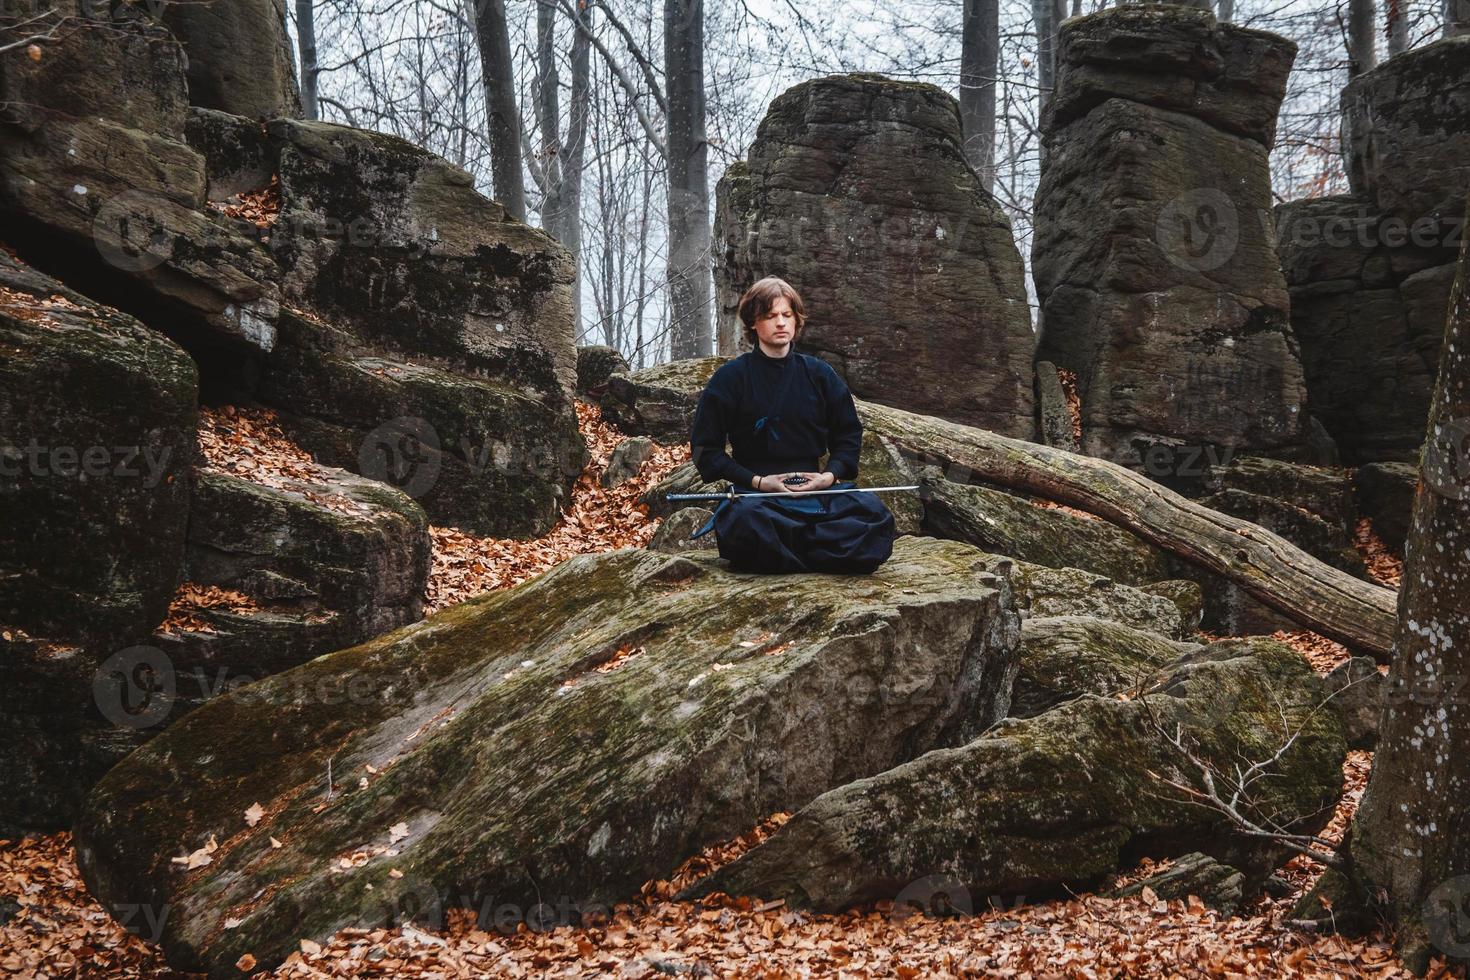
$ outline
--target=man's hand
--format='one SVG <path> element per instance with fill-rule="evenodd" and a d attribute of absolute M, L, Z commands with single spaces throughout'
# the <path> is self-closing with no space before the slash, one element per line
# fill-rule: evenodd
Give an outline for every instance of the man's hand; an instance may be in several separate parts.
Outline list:
<path fill-rule="evenodd" d="M 801 472 L 793 475 L 807 478 L 807 482 L 797 485 L 793 485 L 785 488 L 794 491 L 808 491 L 830 489 L 836 482 L 835 476 L 828 472 Z"/>

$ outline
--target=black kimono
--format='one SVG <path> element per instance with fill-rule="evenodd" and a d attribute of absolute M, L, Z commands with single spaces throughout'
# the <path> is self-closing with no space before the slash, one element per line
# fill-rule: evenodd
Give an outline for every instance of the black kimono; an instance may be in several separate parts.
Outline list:
<path fill-rule="evenodd" d="M 831 489 L 854 487 L 863 429 L 847 386 L 826 361 L 792 351 L 780 359 L 769 356 L 758 347 L 717 368 L 700 397 L 691 428 L 692 456 L 704 481 L 730 480 L 738 496 L 757 492 L 751 485 L 754 476 L 796 471 L 816 473 L 820 455 L 831 452 L 826 469 L 838 479 Z M 895 530 L 894 517 L 875 493 L 861 492 L 722 500 L 713 517 L 693 538 L 715 529 L 720 554 L 739 570 L 775 573 L 802 571 L 870 573 L 890 557 Z M 728 436 L 734 458 L 724 451 Z"/>

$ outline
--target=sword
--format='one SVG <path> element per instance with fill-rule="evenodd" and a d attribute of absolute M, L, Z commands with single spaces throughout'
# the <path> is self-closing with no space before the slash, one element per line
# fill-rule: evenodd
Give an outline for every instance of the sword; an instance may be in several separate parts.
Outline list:
<path fill-rule="evenodd" d="M 863 487 L 804 491 L 794 490 L 785 491 L 737 493 L 732 485 L 727 492 L 706 492 L 702 493 L 666 494 L 666 500 L 713 500 L 755 497 L 796 496 L 808 496 L 822 494 L 834 494 L 854 492 L 877 492 L 915 490 L 920 489 L 920 485 L 880 487 Z"/>

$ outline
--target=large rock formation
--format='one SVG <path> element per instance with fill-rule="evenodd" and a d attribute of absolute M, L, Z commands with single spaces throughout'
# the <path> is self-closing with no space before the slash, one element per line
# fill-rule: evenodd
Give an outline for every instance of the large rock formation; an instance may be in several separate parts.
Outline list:
<path fill-rule="evenodd" d="M 701 846 L 736 835 L 775 810 L 797 808 L 827 789 L 886 770 L 935 746 L 963 743 L 1003 716 L 1013 674 L 1019 622 L 1005 577 L 975 567 L 987 556 L 965 545 L 906 536 L 880 571 L 859 579 L 733 574 L 708 552 L 672 557 L 635 548 L 575 557 L 519 587 L 474 599 L 419 624 L 217 698 L 120 763 L 98 786 L 77 826 L 77 857 L 88 885 L 107 907 L 138 903 L 170 908 L 161 943 L 173 965 L 227 974 L 246 951 L 264 967 L 280 962 L 303 937 L 324 940 L 340 927 L 378 924 L 409 902 L 456 905 L 588 910 L 626 897 L 651 875 L 666 874 Z M 173 860 L 211 842 L 210 863 L 187 868 Z"/>
<path fill-rule="evenodd" d="M 1289 301 L 1273 242 L 1268 157 L 1295 45 L 1281 37 L 1217 21 L 1208 11 L 1171 5 L 1133 5 L 1066 20 L 1059 29 L 1056 93 L 1043 118 L 1046 159 L 1037 192 L 1033 269 L 1043 316 L 1037 357 L 1075 373 L 1081 403 L 1083 452 L 1137 467 L 1151 445 L 1227 447 L 1299 452 L 1305 441 L 1304 385 L 1288 318 Z"/>
<path fill-rule="evenodd" d="M 722 307 L 719 352 L 732 355 L 745 348 L 736 308 L 741 292 L 764 275 L 779 274 L 800 291 L 810 315 L 798 348 L 828 360 L 859 397 L 1028 439 L 1034 432 L 1031 358 L 1034 345 L 1023 275 L 1009 220 L 963 157 L 958 102 L 939 87 L 864 74 L 827 76 L 798 84 L 773 100 L 746 160 L 733 163 L 718 184 L 715 223 L 716 273 Z"/>
<path fill-rule="evenodd" d="M 469 174 L 400 139 L 347 127 L 277 118 L 263 130 L 260 120 L 189 106 L 185 75 L 211 74 L 222 87 L 251 59 L 219 48 L 226 21 L 274 26 L 279 0 L 253 0 L 239 5 L 171 7 L 173 20 L 202 47 L 187 60 L 177 40 L 137 6 L 89 9 L 37 60 L 17 56 L 0 61 L 0 212 L 25 258 L 56 275 L 87 282 L 88 293 L 131 314 L 180 343 L 198 363 L 207 401 L 261 400 L 288 412 L 295 436 L 324 462 L 396 484 L 421 499 L 431 518 L 487 534 L 528 537 L 551 528 L 588 456 L 576 425 L 571 260 L 562 246 L 476 192 Z M 260 224 L 232 216 L 222 197 L 250 192 L 271 212 Z M 228 99 L 200 98 L 205 105 L 231 105 Z"/>
<path fill-rule="evenodd" d="M 232 590 L 249 597 L 256 608 L 237 610 L 200 608 L 190 611 L 200 628 L 156 635 L 153 642 L 166 652 L 180 679 L 190 674 L 208 683 L 176 683 L 174 698 L 191 707 L 227 686 L 263 677 L 421 619 L 431 546 L 425 514 L 406 494 L 382 483 L 324 467 L 308 478 L 293 479 L 271 487 L 207 468 L 197 475 L 186 548 L 185 576 L 192 583 Z"/>
<path fill-rule="evenodd" d="M 588 455 L 576 425 L 570 258 L 562 247 L 475 192 L 470 175 L 403 141 L 346 127 L 250 118 L 190 105 L 190 100 L 265 115 L 288 109 L 267 96 L 289 89 L 289 63 L 255 58 L 260 49 L 280 52 L 280 0 L 165 5 L 14 0 L 0 14 L 0 26 L 66 24 L 32 56 L 19 48 L 0 60 L 0 326 L 12 353 L 0 353 L 0 546 L 1 709 L 15 749 L 0 766 L 0 834 L 68 825 L 80 796 L 110 764 L 191 707 L 235 683 L 283 669 L 419 618 L 428 564 L 427 516 L 485 533 L 527 536 L 551 527 Z M 209 474 L 194 486 L 196 404 L 267 400 L 320 459 L 347 468 L 285 487 Z M 237 608 L 195 610 L 192 627 L 165 618 L 182 577 L 230 590 Z M 149 16 L 162 10 L 188 39 L 189 56 L 167 27 Z"/>
<path fill-rule="evenodd" d="M 1459 241 L 1465 233 L 1460 203 L 1470 172 L 1470 36 L 1440 40 L 1395 57 L 1353 79 L 1342 92 L 1342 147 L 1352 193 L 1285 203 L 1277 207 L 1280 250 L 1292 298 L 1292 325 L 1300 345 L 1311 409 L 1336 440 L 1347 462 L 1416 461 L 1423 438 Z"/>
<path fill-rule="evenodd" d="M 261 398 L 288 411 L 291 433 L 324 462 L 394 482 L 418 498 L 433 520 L 492 535 L 529 537 L 553 527 L 588 456 L 575 416 L 576 359 L 571 301 L 572 263 L 566 250 L 548 235 L 510 218 L 501 206 L 476 192 L 470 175 L 410 143 L 392 137 L 330 124 L 276 119 L 267 134 L 277 156 L 282 204 L 270 244 L 284 271 L 284 294 L 312 313 L 283 315 L 280 342 L 262 366 Z M 421 452 L 416 466 L 396 470 L 399 454 Z"/>
<path fill-rule="evenodd" d="M 253 118 L 301 115 L 300 99 L 286 25 L 285 0 L 197 0 L 193 2 L 167 4 L 162 11 L 163 22 L 181 42 L 188 57 L 189 99 L 193 105 Z"/>
<path fill-rule="evenodd" d="M 855 781 L 817 797 L 765 841 L 686 891 L 686 897 L 718 891 L 833 911 L 875 899 L 892 899 L 905 883 L 932 877 L 953 882 L 973 895 L 1037 894 L 1062 885 L 1088 884 L 1142 855 L 1163 857 L 1201 850 L 1261 880 L 1280 857 L 1279 847 L 1239 833 L 1222 814 L 1165 785 L 1165 778 L 1200 788 L 1202 773 L 1162 735 L 1178 727 L 1197 758 L 1225 773 L 1243 759 L 1268 761 L 1295 732 L 1295 738 L 1250 793 L 1249 817 L 1310 833 L 1326 824 L 1340 790 L 1346 746 L 1339 717 L 1320 707 L 1324 685 L 1298 653 L 1270 640 L 1228 640 L 1187 655 L 1131 701 L 1086 695 L 1033 718 L 1003 722 L 966 746 L 938 749 L 879 775 Z"/>
<path fill-rule="evenodd" d="M 66 27 L 63 43 L 47 45 L 40 60 L 16 56 L 0 59 L 0 215 L 11 243 L 32 263 L 60 277 L 86 282 L 89 295 L 134 315 L 178 340 L 192 332 L 247 349 L 270 349 L 279 303 L 278 273 L 265 250 L 235 222 L 205 206 L 207 177 L 203 158 L 184 143 L 188 107 L 183 54 L 176 40 L 138 6 L 90 4 Z M 6 8 L 20 16 L 47 6 L 38 0 L 20 0 Z"/>
<path fill-rule="evenodd" d="M 124 645 L 144 638 L 165 613 L 181 574 L 196 434 L 197 371 L 182 349 L 132 318 L 94 302 L 0 251 L 0 514 L 0 623 L 51 640 Z"/>
<path fill-rule="evenodd" d="M 142 642 L 164 616 L 183 570 L 196 425 L 197 371 L 182 350 L 130 317 L 96 303 L 0 252 L 0 708 L 7 748 L 0 756 L 0 837 L 67 823 L 88 786 L 133 744 L 126 733 L 118 746 L 92 688 L 101 662 Z"/>

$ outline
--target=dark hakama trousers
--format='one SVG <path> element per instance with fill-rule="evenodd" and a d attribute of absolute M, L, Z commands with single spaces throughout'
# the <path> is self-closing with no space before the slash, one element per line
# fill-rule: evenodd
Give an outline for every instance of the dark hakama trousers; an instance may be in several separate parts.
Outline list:
<path fill-rule="evenodd" d="M 710 520 L 691 537 L 696 538 L 714 528 L 719 552 L 736 570 L 765 573 L 818 572 L 845 574 L 870 574 L 891 556 L 896 524 L 891 513 L 876 493 L 865 492 L 744 498 L 758 491 L 736 487 L 736 498 L 721 501 Z M 839 482 L 830 489 L 856 488 L 855 482 Z"/>

